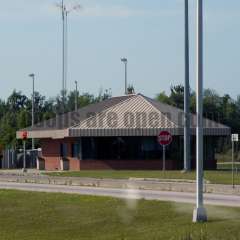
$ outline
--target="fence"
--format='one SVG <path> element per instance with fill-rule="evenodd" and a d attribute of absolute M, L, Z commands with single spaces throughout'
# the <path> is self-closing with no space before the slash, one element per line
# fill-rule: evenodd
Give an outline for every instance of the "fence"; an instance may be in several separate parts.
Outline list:
<path fill-rule="evenodd" d="M 0 162 L 0 168 L 5 169 L 14 169 L 21 168 L 23 167 L 23 163 L 24 155 L 22 150 L 6 149 L 8 150 L 4 150 L 2 154 L 2 158 Z M 37 166 L 37 159 L 40 153 L 40 151 L 36 150 L 27 150 L 26 153 L 26 167 L 29 168 L 36 168 Z"/>

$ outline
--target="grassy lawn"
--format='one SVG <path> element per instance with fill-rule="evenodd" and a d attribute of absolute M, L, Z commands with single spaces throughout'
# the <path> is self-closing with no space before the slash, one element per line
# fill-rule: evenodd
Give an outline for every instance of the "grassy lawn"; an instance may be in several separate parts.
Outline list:
<path fill-rule="evenodd" d="M 181 204 L 144 200 L 127 202 L 123 200 L 106 197 L 99 197 L 72 195 L 49 193 L 41 193 L 1 190 L 0 195 L 0 239 L 7 240 L 66 240 L 89 239 L 106 240 L 110 239 L 117 240 L 138 239 L 175 240 L 235 240 L 240 239 L 240 208 L 208 207 L 209 222 L 205 224 L 195 224 L 191 223 L 193 206 L 189 204 Z"/>
<path fill-rule="evenodd" d="M 148 178 L 171 179 L 180 179 L 195 180 L 195 172 L 182 173 L 181 171 L 166 171 L 165 173 L 161 171 L 102 171 L 98 170 L 100 171 L 89 171 L 67 172 L 60 172 L 46 173 L 51 176 L 74 177 L 85 177 L 102 178 L 125 179 L 132 177 L 141 178 Z M 232 178 L 231 171 L 205 171 L 205 173 L 204 178 L 212 183 L 221 184 L 231 184 Z M 240 170 L 236 176 L 236 184 L 240 184 Z"/>
<path fill-rule="evenodd" d="M 225 163 L 218 163 L 217 168 L 220 170 L 231 170 L 232 168 L 232 164 L 229 162 Z M 234 163 L 234 169 L 238 171 L 240 171 L 240 163 L 238 162 L 236 163 Z"/>

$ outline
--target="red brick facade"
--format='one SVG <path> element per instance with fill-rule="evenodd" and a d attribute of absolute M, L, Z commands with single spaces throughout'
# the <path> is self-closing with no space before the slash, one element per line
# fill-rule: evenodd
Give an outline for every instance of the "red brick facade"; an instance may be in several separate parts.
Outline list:
<path fill-rule="evenodd" d="M 157 170 L 161 170 L 162 168 L 162 161 L 160 160 L 103 160 L 84 160 L 80 161 L 80 170 L 93 170 L 91 169 L 102 170 L 106 169 L 109 170 Z M 166 163 L 166 169 L 171 169 L 171 171 L 174 167 L 174 164 L 172 160 L 167 160 Z"/>
<path fill-rule="evenodd" d="M 82 160 L 71 158 L 67 158 L 68 162 L 69 169 L 65 169 L 68 170 L 72 171 L 87 170 L 161 170 L 162 168 L 162 161 L 160 160 Z M 61 167 L 61 158 L 55 157 L 44 157 L 45 165 L 45 170 L 51 171 L 58 170 L 62 170 Z M 166 163 L 166 169 L 173 170 L 175 165 L 172 160 L 167 160 Z"/>

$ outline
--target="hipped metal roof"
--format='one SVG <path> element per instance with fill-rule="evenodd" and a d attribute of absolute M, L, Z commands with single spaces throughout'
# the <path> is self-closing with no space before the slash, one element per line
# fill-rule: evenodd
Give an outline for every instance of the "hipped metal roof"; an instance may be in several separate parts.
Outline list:
<path fill-rule="evenodd" d="M 37 124 L 33 127 L 23 129 L 17 132 L 17 138 L 21 138 L 21 131 L 28 131 L 28 138 L 54 138 L 77 137 L 81 137 L 85 136 L 92 137 L 117 136 L 156 136 L 163 130 L 167 130 L 173 135 L 183 135 L 184 129 L 184 112 L 179 109 L 144 96 L 140 94 L 115 97 L 98 103 L 89 105 L 74 112 L 67 113 Z M 203 123 L 204 131 L 204 135 L 219 136 L 229 135 L 231 131 L 229 127 L 208 119 L 204 119 Z M 196 131 L 196 116 L 191 113 L 191 133 L 194 135 Z"/>

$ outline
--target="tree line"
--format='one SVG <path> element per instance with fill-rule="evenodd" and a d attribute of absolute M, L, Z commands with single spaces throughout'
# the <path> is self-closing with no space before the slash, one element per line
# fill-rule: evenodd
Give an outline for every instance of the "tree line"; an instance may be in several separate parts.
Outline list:
<path fill-rule="evenodd" d="M 233 133 L 240 133 L 240 94 L 235 101 L 229 94 L 219 95 L 215 90 L 209 89 L 205 89 L 203 95 L 203 113 L 204 117 L 208 118 L 231 127 Z M 177 85 L 175 86 L 171 86 L 169 95 L 164 92 L 157 95 L 157 100 L 174 106 L 181 109 L 184 109 L 184 87 L 181 85 Z M 196 94 L 193 90 L 190 93 L 190 111 L 195 114 L 196 111 Z"/>
<path fill-rule="evenodd" d="M 31 125 L 31 119 L 32 99 L 28 97 L 21 92 L 14 90 L 10 96 L 5 100 L 0 100 L 0 148 L 17 148 L 19 143 L 16 139 L 16 131 Z M 230 97 L 228 94 L 220 95 L 215 91 L 207 88 L 204 92 L 204 116 L 227 125 L 232 128 L 233 132 L 238 133 L 240 130 L 240 95 L 236 100 Z M 47 98 L 38 92 L 35 92 L 34 104 L 35 114 L 35 122 L 40 122 L 49 119 L 62 112 L 62 99 L 61 95 L 53 98 Z M 155 98 L 160 101 L 174 106 L 183 109 L 184 105 L 184 87 L 181 85 L 171 86 L 169 95 L 162 91 Z M 104 91 L 100 91 L 98 95 L 96 96 L 90 93 L 78 94 L 77 101 L 79 109 L 80 108 L 92 103 L 102 101 L 111 97 L 111 93 L 108 89 Z M 72 91 L 67 94 L 65 101 L 65 112 L 74 111 L 75 107 L 75 100 L 76 92 Z M 190 102 L 190 107 L 193 114 L 196 110 L 196 96 L 195 92 L 191 91 Z"/>
<path fill-rule="evenodd" d="M 0 99 L 0 150 L 6 148 L 17 148 L 19 143 L 16 138 L 16 131 L 27 127 L 31 125 L 31 121 L 32 117 L 31 115 L 32 107 L 32 98 L 29 98 L 21 92 L 14 90 L 10 96 L 8 97 L 6 101 Z M 34 92 L 34 113 L 35 123 L 50 119 L 56 116 L 56 114 L 63 114 L 63 101 L 62 94 L 56 97 L 52 98 L 47 98 L 38 92 Z M 109 89 L 104 91 L 100 90 L 97 96 L 89 93 L 77 94 L 77 102 L 78 108 L 80 108 L 93 103 L 99 102 L 111 97 L 111 93 Z M 72 91 L 66 95 L 64 102 L 64 112 L 74 111 L 75 107 L 75 100 L 76 92 Z"/>

